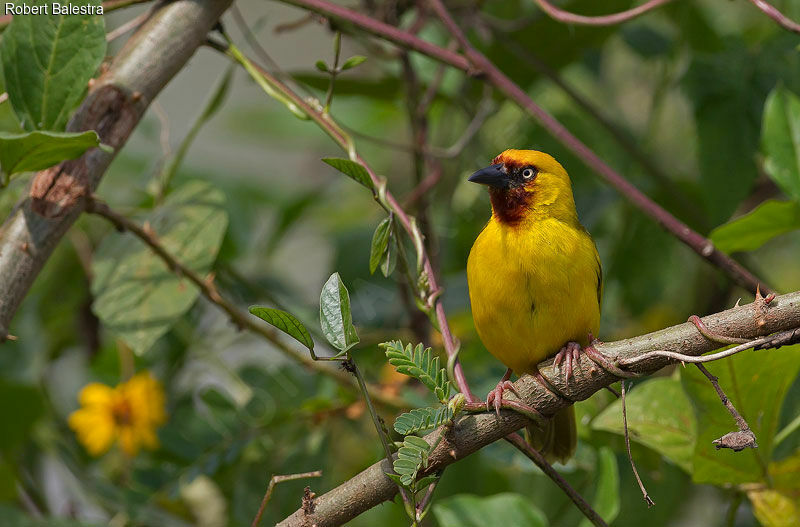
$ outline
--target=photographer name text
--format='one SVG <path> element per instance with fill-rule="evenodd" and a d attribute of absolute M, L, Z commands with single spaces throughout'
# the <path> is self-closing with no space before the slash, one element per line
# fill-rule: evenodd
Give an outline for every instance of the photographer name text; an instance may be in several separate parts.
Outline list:
<path fill-rule="evenodd" d="M 104 11 L 102 5 L 77 5 L 69 3 L 59 3 L 55 2 L 47 4 L 33 5 L 8 3 L 4 3 L 4 15 L 103 15 Z"/>

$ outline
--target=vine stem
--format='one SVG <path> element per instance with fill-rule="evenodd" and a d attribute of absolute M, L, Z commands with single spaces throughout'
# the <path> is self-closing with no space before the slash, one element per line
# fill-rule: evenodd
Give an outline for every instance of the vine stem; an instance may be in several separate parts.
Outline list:
<path fill-rule="evenodd" d="M 618 13 L 608 15 L 596 16 L 590 16 L 578 15 L 561 9 L 555 6 L 546 0 L 534 0 L 546 14 L 555 20 L 563 23 L 594 26 L 606 26 L 619 24 L 631 20 L 665 4 L 673 0 L 650 0 L 643 4 Z"/>

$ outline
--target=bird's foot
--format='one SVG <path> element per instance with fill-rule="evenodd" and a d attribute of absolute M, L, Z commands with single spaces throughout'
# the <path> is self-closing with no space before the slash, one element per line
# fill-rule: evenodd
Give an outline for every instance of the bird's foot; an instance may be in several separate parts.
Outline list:
<path fill-rule="evenodd" d="M 579 343 L 571 341 L 564 345 L 554 358 L 553 366 L 560 369 L 562 362 L 564 366 L 565 381 L 568 385 L 570 379 L 573 375 L 573 365 L 579 364 L 581 355 L 582 349 Z"/>
<path fill-rule="evenodd" d="M 503 392 L 507 390 L 519 396 L 514 387 L 513 383 L 509 380 L 513 370 L 509 368 L 501 380 L 497 383 L 496 387 L 487 394 L 486 405 L 487 411 L 491 411 L 491 407 L 493 404 L 496 414 L 499 416 L 500 411 L 503 400 Z"/>

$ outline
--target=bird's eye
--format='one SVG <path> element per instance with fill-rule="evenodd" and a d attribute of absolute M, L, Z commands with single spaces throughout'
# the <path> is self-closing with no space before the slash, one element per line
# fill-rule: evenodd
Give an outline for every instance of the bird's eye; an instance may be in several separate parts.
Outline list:
<path fill-rule="evenodd" d="M 527 168 L 522 171 L 522 175 L 524 179 L 529 179 L 533 178 L 536 174 L 535 170 L 531 168 Z"/>

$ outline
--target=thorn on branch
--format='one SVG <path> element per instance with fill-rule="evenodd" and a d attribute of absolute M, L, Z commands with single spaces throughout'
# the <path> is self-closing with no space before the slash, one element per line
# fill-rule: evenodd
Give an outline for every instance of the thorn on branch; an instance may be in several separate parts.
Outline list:
<path fill-rule="evenodd" d="M 305 515 L 310 515 L 314 513 L 316 507 L 314 501 L 316 494 L 312 491 L 311 491 L 309 486 L 306 486 L 303 493 L 302 502 L 302 509 Z"/>
<path fill-rule="evenodd" d="M 757 448 L 756 438 L 745 419 L 739 413 L 721 388 L 718 382 L 718 378 L 709 372 L 703 365 L 698 363 L 696 365 L 701 372 L 706 376 L 714 387 L 722 403 L 728 410 L 736 421 L 739 430 L 735 432 L 731 432 L 719 438 L 712 441 L 717 449 L 727 448 L 732 450 L 738 452 L 747 448 Z"/>

